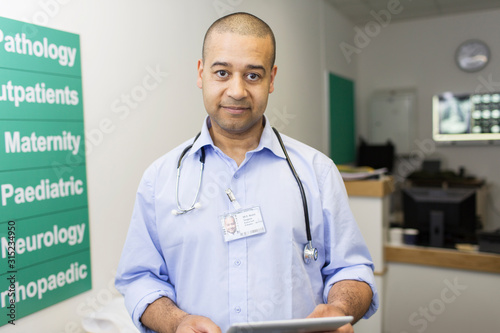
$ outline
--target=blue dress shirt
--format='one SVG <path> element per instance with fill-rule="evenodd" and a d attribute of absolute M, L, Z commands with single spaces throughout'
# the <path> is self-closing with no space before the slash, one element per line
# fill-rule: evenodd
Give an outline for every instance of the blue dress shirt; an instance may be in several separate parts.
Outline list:
<path fill-rule="evenodd" d="M 342 178 L 331 159 L 319 152 L 289 137 L 282 135 L 285 146 L 304 187 L 308 205 L 313 246 L 319 250 L 318 260 L 305 265 L 302 251 L 307 241 L 301 195 L 278 141 L 267 120 L 259 145 L 255 150 L 247 152 L 245 159 L 239 166 L 213 144 L 208 128 L 210 122 L 208 117 L 202 128 L 201 134 L 183 160 L 179 188 L 179 201 L 185 207 L 192 204 L 197 190 L 200 168 L 200 148 L 205 146 L 206 160 L 199 200 L 201 207 L 182 215 L 174 215 L 170 212 L 176 208 L 176 167 L 181 152 L 192 140 L 184 143 L 154 162 L 145 172 L 138 189 L 132 219 L 120 262 L 115 285 L 124 296 L 127 308 L 135 324 L 142 332 L 151 332 L 140 323 L 140 318 L 148 305 L 163 296 L 169 297 L 185 312 L 209 317 L 225 332 L 232 323 L 241 322 L 298 318 L 304 318 L 312 312 L 316 305 L 327 301 L 328 292 L 335 282 L 347 279 L 365 281 L 371 286 L 374 295 L 365 319 L 372 315 L 378 307 L 378 297 L 374 282 L 372 260 L 351 212 Z M 242 208 L 260 207 L 266 233 L 226 242 L 219 216 L 235 210 L 225 192 L 227 188 L 231 189 Z"/>

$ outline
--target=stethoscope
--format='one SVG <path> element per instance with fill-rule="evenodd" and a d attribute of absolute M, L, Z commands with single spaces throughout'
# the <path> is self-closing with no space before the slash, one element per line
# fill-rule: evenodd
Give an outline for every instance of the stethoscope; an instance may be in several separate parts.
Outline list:
<path fill-rule="evenodd" d="M 273 126 L 273 130 L 277 137 L 291 171 L 298 185 L 301 195 L 303 206 L 307 239 L 308 243 L 305 245 L 303 257 L 306 264 L 310 263 L 312 259 L 316 261 L 318 257 L 318 249 L 313 247 L 312 242 L 307 202 L 303 185 L 290 159 L 279 132 Z M 188 145 L 181 153 L 177 164 L 176 189 L 176 195 L 177 209 L 172 210 L 172 215 L 181 215 L 201 207 L 201 205 L 198 201 L 203 175 L 205 160 L 205 153 L 204 146 L 200 148 L 201 152 L 199 162 L 200 160 L 200 172 L 197 189 L 194 200 L 188 208 L 182 208 L 179 199 L 179 184 L 182 161 L 187 152 L 191 149 L 195 141 L 197 140 L 201 133 L 198 133 L 194 139 L 192 144 Z"/>

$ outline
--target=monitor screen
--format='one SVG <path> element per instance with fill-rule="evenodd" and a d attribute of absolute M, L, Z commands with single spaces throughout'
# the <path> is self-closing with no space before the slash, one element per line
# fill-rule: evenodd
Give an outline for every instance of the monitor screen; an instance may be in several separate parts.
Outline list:
<path fill-rule="evenodd" d="M 433 139 L 436 141 L 465 141 L 488 140 L 500 140 L 500 93 L 460 94 L 447 92 L 433 96 Z"/>
<path fill-rule="evenodd" d="M 448 247 L 452 248 L 458 243 L 476 243 L 476 228 L 477 224 L 476 209 L 476 192 L 474 189 L 456 188 L 449 188 L 447 189 L 439 188 L 412 187 L 402 189 L 403 203 L 404 228 L 413 228 L 419 230 L 417 245 Z M 442 241 L 436 243 L 440 236 Z"/>

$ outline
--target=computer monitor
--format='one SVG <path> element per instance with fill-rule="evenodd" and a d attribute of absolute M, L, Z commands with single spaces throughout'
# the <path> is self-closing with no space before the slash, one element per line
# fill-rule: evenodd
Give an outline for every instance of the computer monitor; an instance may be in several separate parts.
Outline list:
<path fill-rule="evenodd" d="M 436 141 L 469 141 L 486 140 L 493 141 L 500 140 L 500 92 L 490 93 L 461 94 L 457 93 L 447 92 L 433 96 L 433 139 Z"/>
<path fill-rule="evenodd" d="M 458 188 L 450 188 L 446 189 L 440 188 L 413 187 L 402 189 L 403 203 L 404 227 L 411 228 L 419 230 L 417 245 L 452 248 L 458 243 L 477 243 L 476 234 L 477 217 L 476 216 L 476 193 L 475 189 Z"/>
<path fill-rule="evenodd" d="M 371 167 L 375 169 L 383 168 L 387 168 L 388 172 L 392 172 L 393 167 L 394 163 L 395 153 L 395 147 L 390 140 L 385 144 L 369 144 L 361 138 L 360 143 L 358 148 L 357 159 L 357 166 L 367 166 Z"/>

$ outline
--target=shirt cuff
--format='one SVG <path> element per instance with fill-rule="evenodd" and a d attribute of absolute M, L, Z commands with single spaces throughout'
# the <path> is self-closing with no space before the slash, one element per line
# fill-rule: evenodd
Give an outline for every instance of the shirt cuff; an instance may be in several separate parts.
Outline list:
<path fill-rule="evenodd" d="M 351 280 L 362 281 L 368 284 L 371 289 L 373 294 L 372 299 L 370 306 L 368 310 L 362 318 L 367 319 L 373 315 L 377 310 L 379 306 L 379 299 L 377 289 L 375 285 L 374 277 L 373 272 L 371 266 L 363 265 L 358 265 L 356 266 L 348 267 L 344 268 L 327 278 L 325 282 L 325 286 L 323 294 L 323 297 L 325 304 L 328 302 L 328 295 L 331 288 L 335 283 L 344 280 Z"/>
<path fill-rule="evenodd" d="M 158 299 L 162 297 L 167 297 L 174 302 L 176 301 L 174 292 L 169 290 L 159 290 L 151 293 L 143 297 L 138 303 L 133 310 L 131 314 L 132 319 L 135 325 L 139 330 L 140 332 L 147 333 L 153 333 L 155 332 L 144 326 L 140 320 L 144 312 L 149 305 Z"/>

